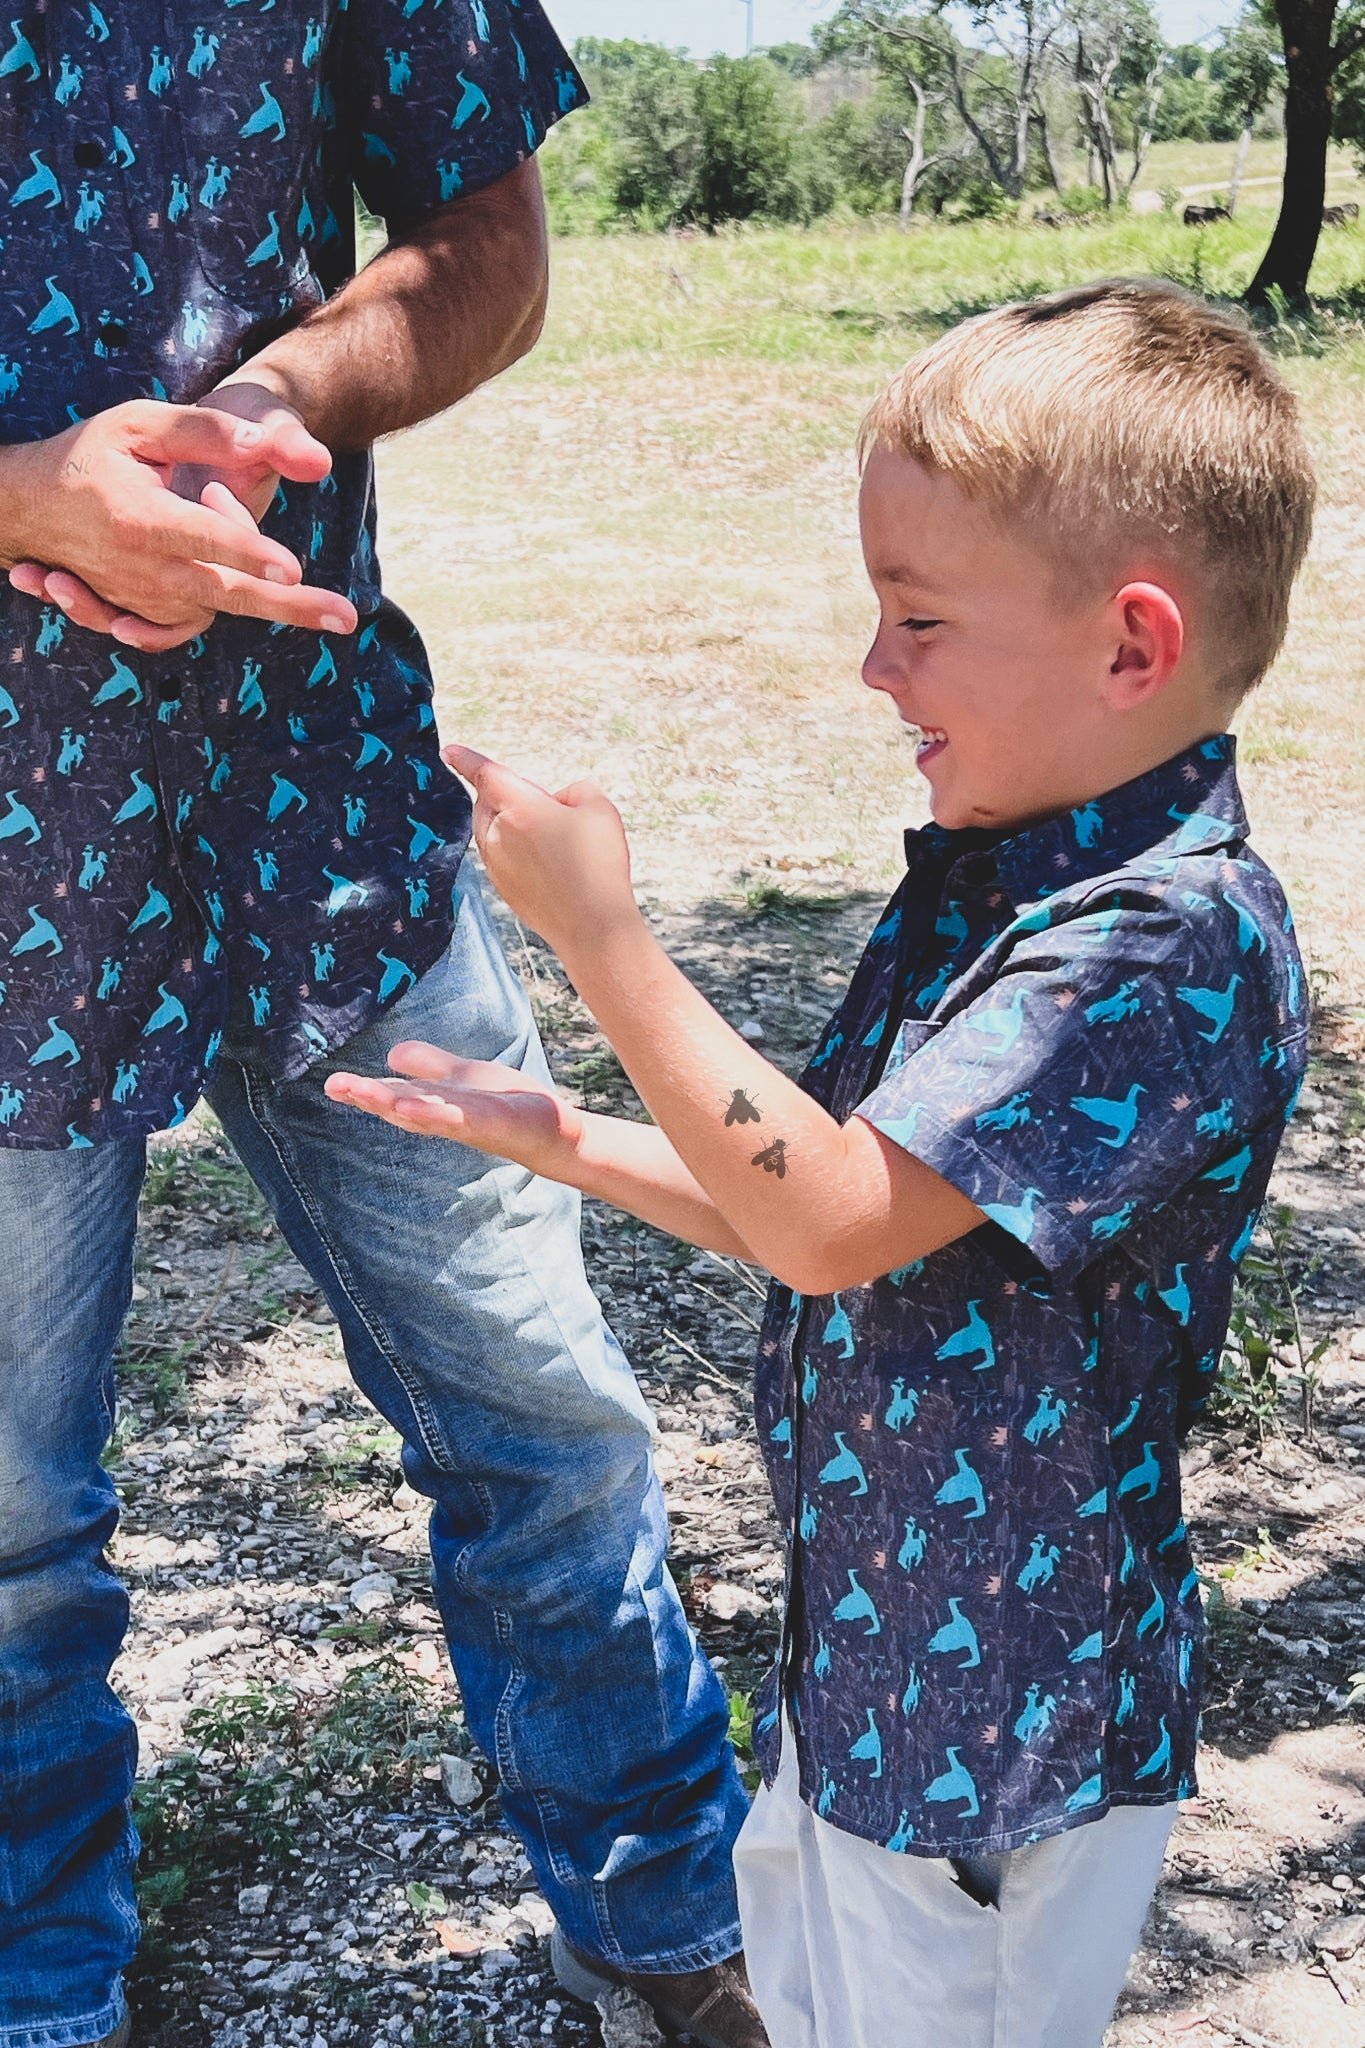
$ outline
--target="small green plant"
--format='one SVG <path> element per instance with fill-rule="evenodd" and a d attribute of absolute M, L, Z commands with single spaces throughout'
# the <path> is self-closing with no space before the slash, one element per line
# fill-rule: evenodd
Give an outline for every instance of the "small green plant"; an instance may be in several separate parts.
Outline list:
<path fill-rule="evenodd" d="M 755 1758 L 753 1745 L 754 1711 L 752 1695 L 740 1692 L 729 1694 L 729 1737 L 739 1768 L 741 1778 L 750 1794 L 756 1792 L 761 1781 L 761 1774 Z"/>
<path fill-rule="evenodd" d="M 1273 1543 L 1268 1528 L 1262 1527 L 1257 1530 L 1257 1541 L 1253 1544 L 1244 1545 L 1240 1561 L 1225 1563 L 1217 1569 L 1217 1579 L 1224 1582 L 1232 1581 L 1243 1573 L 1252 1572 L 1265 1567 L 1282 1564 L 1285 1560 Z"/>
<path fill-rule="evenodd" d="M 425 1882 L 413 1881 L 406 1886 L 405 1894 L 408 1905 L 419 1918 L 437 1918 L 449 1910 L 449 1902 L 443 1893 Z"/>
<path fill-rule="evenodd" d="M 1298 1382 L 1301 1426 L 1310 1438 L 1315 1431 L 1315 1402 L 1320 1362 L 1330 1341 L 1326 1336 L 1311 1345 L 1304 1333 L 1300 1305 L 1303 1289 L 1315 1276 L 1322 1262 L 1316 1255 L 1300 1265 L 1294 1253 L 1295 1211 L 1287 1204 L 1276 1204 L 1265 1210 L 1255 1246 L 1241 1260 L 1227 1340 L 1212 1405 L 1215 1415 L 1254 1427 L 1260 1442 L 1278 1429 L 1280 1400 L 1285 1375 Z"/>
<path fill-rule="evenodd" d="M 842 899 L 837 896 L 798 894 L 769 879 L 759 879 L 749 883 L 744 890 L 744 908 L 751 917 L 775 917 L 796 921 L 804 916 L 829 914 L 842 908 Z"/>

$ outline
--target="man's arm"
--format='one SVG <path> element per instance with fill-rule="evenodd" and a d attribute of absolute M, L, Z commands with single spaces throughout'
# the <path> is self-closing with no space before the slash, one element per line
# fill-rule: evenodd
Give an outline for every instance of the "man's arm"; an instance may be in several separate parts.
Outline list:
<path fill-rule="evenodd" d="M 283 401 L 333 454 L 354 451 L 445 410 L 528 352 L 540 334 L 548 295 L 548 255 L 545 219 L 538 167 L 533 157 L 482 190 L 449 202 L 390 245 L 334 297 L 236 371 L 200 403 L 236 411 L 248 388 Z"/>
<path fill-rule="evenodd" d="M 261 428 L 267 458 L 286 461 L 286 475 L 313 481 L 326 472 L 327 454 L 352 451 L 449 407 L 528 351 L 539 334 L 547 296 L 547 241 L 538 169 L 532 158 L 486 188 L 442 206 L 379 256 L 343 290 L 269 345 L 200 402 L 204 409 L 236 416 Z M 7 522 L 4 456 L 22 451 L 0 451 L 0 545 L 16 586 L 65 610 L 76 622 L 148 651 L 163 651 L 204 631 L 217 610 L 236 610 L 327 630 L 351 630 L 355 617 L 348 603 L 302 589 L 283 597 L 241 577 L 248 569 L 259 579 L 277 568 L 296 582 L 301 571 L 287 551 L 217 514 L 204 539 L 208 568 L 185 555 L 189 513 L 166 508 L 163 522 L 126 520 L 118 492 L 104 496 L 86 528 L 70 526 L 62 458 L 37 465 L 31 488 L 16 474 Z M 257 445 L 239 450 L 221 435 L 200 453 L 182 422 L 187 409 L 147 405 L 138 414 L 164 416 L 164 434 L 143 459 L 161 462 L 157 480 L 196 500 L 216 486 L 232 493 L 258 521 L 273 497 L 280 475 Z M 87 438 L 101 438 L 101 418 L 90 423 Z"/>

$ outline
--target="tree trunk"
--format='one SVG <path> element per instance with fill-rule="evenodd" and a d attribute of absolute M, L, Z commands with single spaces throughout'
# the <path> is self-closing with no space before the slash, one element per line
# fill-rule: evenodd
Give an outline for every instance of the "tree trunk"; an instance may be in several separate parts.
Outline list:
<path fill-rule="evenodd" d="M 1229 188 L 1227 204 L 1229 213 L 1234 215 L 1252 137 L 1255 118 L 1255 111 L 1249 109 L 1239 136 Z"/>
<path fill-rule="evenodd" d="M 1049 119 L 1045 108 L 1040 104 L 1035 107 L 1033 116 L 1038 132 L 1043 160 L 1049 182 L 1060 197 L 1064 189 L 1056 162 Z"/>
<path fill-rule="evenodd" d="M 928 106 L 928 98 L 916 78 L 909 81 L 916 100 L 916 114 L 913 129 L 903 129 L 902 133 L 911 146 L 911 152 L 904 172 L 899 211 L 899 223 L 902 231 L 909 227 L 917 187 L 925 165 L 924 139 Z"/>
<path fill-rule="evenodd" d="M 1332 124 L 1335 57 L 1331 40 L 1337 0 L 1275 0 L 1283 38 L 1286 64 L 1285 132 L 1286 147 L 1282 205 L 1272 239 L 1245 296 L 1251 305 L 1265 305 L 1274 289 L 1292 303 L 1303 302 L 1320 232 L 1326 184 L 1326 159 Z"/>

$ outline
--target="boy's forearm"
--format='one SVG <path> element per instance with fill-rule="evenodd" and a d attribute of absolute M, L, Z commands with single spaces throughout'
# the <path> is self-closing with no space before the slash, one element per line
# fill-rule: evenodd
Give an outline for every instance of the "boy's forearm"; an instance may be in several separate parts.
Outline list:
<path fill-rule="evenodd" d="M 657 1126 L 584 1113 L 574 1157 L 573 1182 L 583 1193 L 607 1202 L 672 1235 L 713 1251 L 753 1262 L 754 1253 L 728 1223 L 682 1161 L 672 1143 Z"/>
<path fill-rule="evenodd" d="M 571 978 L 613 1045 L 639 1094 L 696 1182 L 752 1257 L 798 1291 L 816 1295 L 863 1282 L 963 1235 L 981 1220 L 972 1203 L 857 1117 L 843 1127 L 736 1034 L 660 949 L 642 920 L 625 920 L 564 958 Z"/>

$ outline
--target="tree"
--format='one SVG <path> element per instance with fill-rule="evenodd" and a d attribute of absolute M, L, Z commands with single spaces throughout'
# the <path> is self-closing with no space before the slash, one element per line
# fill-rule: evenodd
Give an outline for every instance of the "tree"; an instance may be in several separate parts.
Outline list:
<path fill-rule="evenodd" d="M 1061 0 L 966 0 L 965 12 L 983 41 L 976 46 L 959 43 L 938 6 L 920 14 L 905 0 L 844 0 L 841 17 L 858 24 L 879 43 L 911 45 L 922 54 L 924 83 L 942 87 L 988 167 L 991 178 L 1011 200 L 1022 197 L 1028 172 L 1031 129 L 1038 117 L 1042 87 L 1065 21 Z"/>
<path fill-rule="evenodd" d="M 909 227 L 919 190 L 934 171 L 962 165 L 977 147 L 976 139 L 961 121 L 944 118 L 952 99 L 946 85 L 945 49 L 952 36 L 937 18 L 927 19 L 923 39 L 888 32 L 879 16 L 870 15 L 851 0 L 819 32 L 821 54 L 827 59 L 861 62 L 876 70 L 884 87 L 899 103 L 897 138 L 906 151 L 897 183 L 896 205 L 902 228 Z"/>
<path fill-rule="evenodd" d="M 1252 305 L 1264 305 L 1276 292 L 1292 303 L 1303 302 L 1322 224 L 1328 146 L 1333 134 L 1335 92 L 1338 78 L 1365 47 L 1365 0 L 1273 0 L 1284 53 L 1286 153 L 1281 207 L 1272 239 L 1245 295 Z"/>
<path fill-rule="evenodd" d="M 1216 90 L 1218 111 L 1237 129 L 1238 139 L 1227 202 L 1229 211 L 1234 213 L 1255 124 L 1281 79 L 1283 66 L 1279 38 L 1260 7 L 1247 9 L 1235 25 L 1223 37 Z"/>
<path fill-rule="evenodd" d="M 766 214 L 787 218 L 800 209 L 793 171 L 797 123 L 795 106 L 779 90 L 779 76 L 764 58 L 733 59 L 719 56 L 697 75 L 696 88 L 702 150 L 695 199 L 695 219 L 709 227 Z"/>
<path fill-rule="evenodd" d="M 1130 192 L 1142 170 L 1160 106 L 1167 52 L 1155 15 L 1147 0 L 1079 0 L 1073 11 L 1074 77 L 1080 95 L 1082 115 L 1093 159 L 1099 163 L 1105 207 Z M 1121 106 L 1131 133 L 1131 164 L 1126 173 L 1119 167 L 1120 148 L 1113 116 Z"/>

